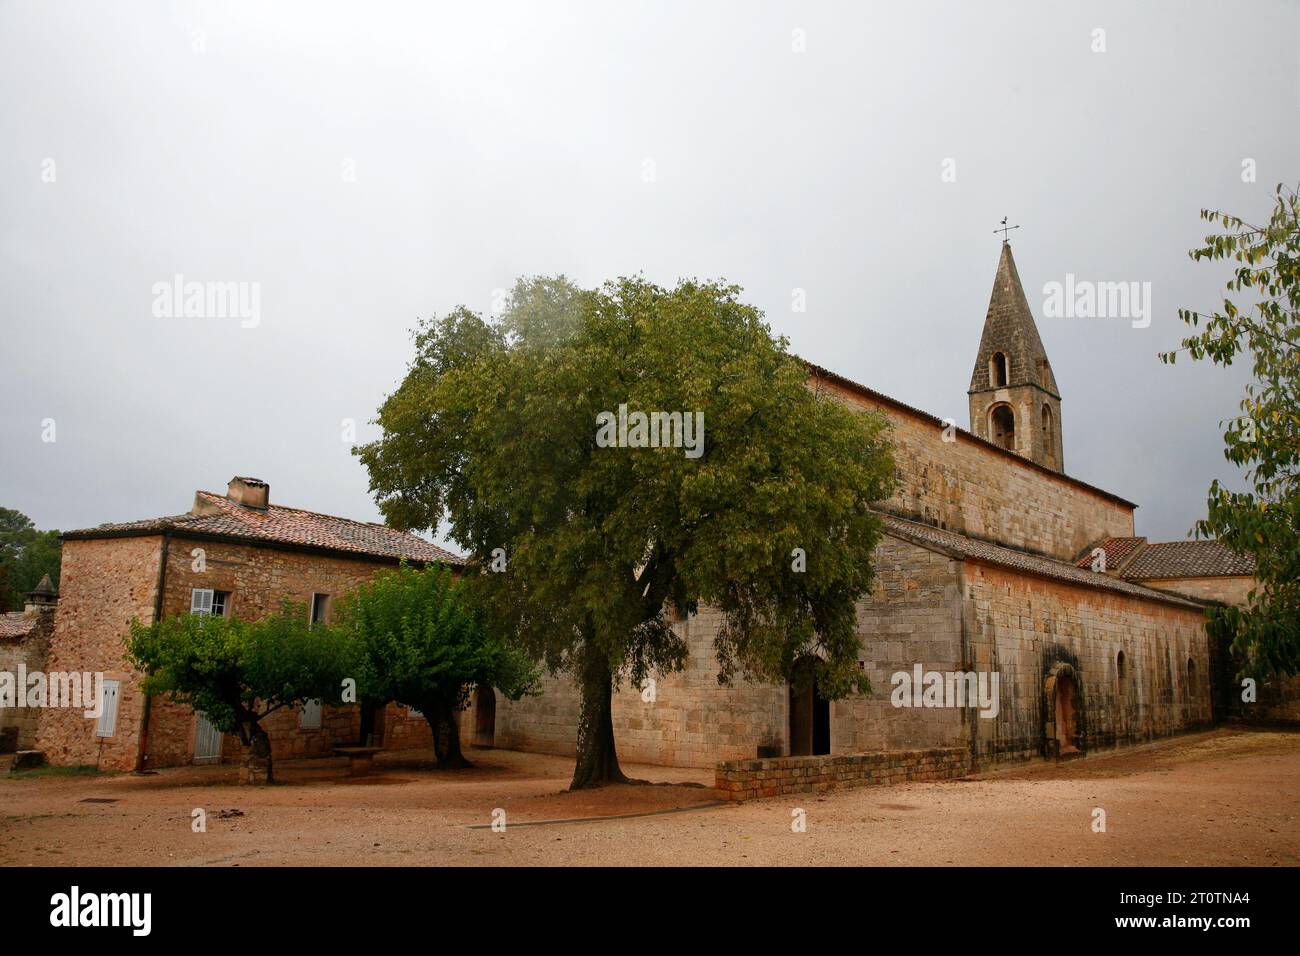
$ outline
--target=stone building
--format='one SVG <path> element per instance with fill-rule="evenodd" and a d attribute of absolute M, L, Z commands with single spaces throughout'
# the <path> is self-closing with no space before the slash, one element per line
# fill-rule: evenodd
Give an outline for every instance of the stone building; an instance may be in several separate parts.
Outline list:
<path fill-rule="evenodd" d="M 717 684 L 713 644 L 719 616 L 708 608 L 676 624 L 690 645 L 686 671 L 657 679 L 652 695 L 626 686 L 615 696 L 614 719 L 619 756 L 626 760 L 702 767 L 759 756 L 909 751 L 961 753 L 960 766 L 1043 755 L 1054 756 L 1135 743 L 1208 725 L 1215 715 L 1210 682 L 1212 663 L 1201 600 L 1123 576 L 1096 572 L 1075 563 L 1106 541 L 1134 538 L 1134 503 L 1066 474 L 1061 433 L 1062 397 L 1017 274 L 1009 244 L 1004 242 L 969 389 L 969 432 L 825 369 L 810 365 L 809 388 L 855 409 L 880 411 L 890 422 L 900 484 L 892 498 L 878 504 L 886 532 L 877 550 L 875 587 L 857 606 L 861 665 L 871 678 L 873 693 L 828 703 L 811 690 L 796 696 L 787 685 Z M 499 705 L 495 736 L 501 745 L 563 753 L 573 753 L 579 700 L 569 679 L 549 678 L 544 695 Z M 997 675 L 996 707 L 946 706 L 966 679 L 974 692 L 982 675 L 990 689 Z M 901 692 L 914 681 L 936 690 L 933 696 Z"/>
<path fill-rule="evenodd" d="M 461 559 L 421 538 L 381 526 L 278 505 L 269 501 L 269 486 L 256 478 L 232 478 L 226 494 L 198 491 L 189 513 L 64 533 L 61 580 L 62 588 L 46 662 L 49 671 L 103 672 L 105 705 L 99 720 L 87 719 L 79 709 L 47 708 L 41 710 L 37 745 L 52 763 L 128 770 L 216 762 L 240 755 L 238 738 L 220 734 L 192 708 L 141 693 L 138 673 L 124 660 L 123 641 L 133 618 L 146 622 L 188 613 L 229 615 L 252 620 L 278 610 L 286 599 L 305 605 L 313 619 L 327 619 L 332 599 L 367 581 L 374 573 L 406 559 L 417 566 L 435 561 L 460 566 Z M 264 721 L 276 758 L 328 753 L 336 744 L 356 742 L 369 734 L 411 746 L 433 746 L 426 720 L 392 704 L 375 715 L 373 724 L 363 734 L 359 707 L 312 706 L 275 712 Z"/>
<path fill-rule="evenodd" d="M 26 706 L 26 697 L 19 699 L 20 690 L 26 691 L 26 676 L 44 671 L 58 597 L 49 576 L 45 575 L 34 590 L 26 593 L 23 611 L 0 614 L 0 675 L 9 675 L 12 682 L 7 689 L 0 689 L 0 754 L 32 748 L 35 742 L 38 710 Z M 13 695 L 12 700 L 6 698 L 7 693 Z"/>

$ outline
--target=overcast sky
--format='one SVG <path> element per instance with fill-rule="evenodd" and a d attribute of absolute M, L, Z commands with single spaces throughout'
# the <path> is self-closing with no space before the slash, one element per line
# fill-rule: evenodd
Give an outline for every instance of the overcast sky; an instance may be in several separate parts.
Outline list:
<path fill-rule="evenodd" d="M 1210 479 L 1229 476 L 1217 422 L 1236 413 L 1246 369 L 1160 365 L 1155 354 L 1184 335 L 1175 309 L 1216 305 L 1228 268 L 1190 262 L 1204 205 L 1265 218 L 1275 183 L 1300 180 L 1300 5 L 1293 3 L 668 3 L 80 3 L 0 0 L 0 505 L 25 511 L 41 528 L 72 528 L 187 511 L 195 489 L 223 490 L 232 474 L 266 478 L 275 502 L 373 521 L 379 517 L 341 423 L 355 419 L 358 442 L 376 435 L 369 419 L 403 374 L 415 320 L 463 304 L 485 312 L 518 275 L 563 273 L 585 285 L 636 272 L 665 285 L 687 276 L 735 281 L 799 355 L 967 427 L 967 389 L 998 259 L 997 221 L 1011 217 L 1013 251 L 1061 391 L 1066 472 L 1137 502 L 1138 534 L 1178 540 L 1201 514 Z M 1045 317 L 1043 286 L 1070 274 L 1081 280 L 1151 283 L 1153 320 Z M 154 286 L 179 274 L 192 281 L 258 283 L 258 324 L 235 317 L 157 318 Z"/>

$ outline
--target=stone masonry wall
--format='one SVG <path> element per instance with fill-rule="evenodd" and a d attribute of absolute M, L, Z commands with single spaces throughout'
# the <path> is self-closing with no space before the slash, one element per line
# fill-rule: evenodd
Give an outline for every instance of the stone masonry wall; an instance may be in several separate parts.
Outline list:
<path fill-rule="evenodd" d="M 872 694 L 830 703 L 832 753 L 944 746 L 962 738 L 962 714 L 952 710 L 891 707 L 890 675 L 919 661 L 929 668 L 952 670 L 960 663 L 960 600 L 955 561 L 887 536 L 876 551 L 878 574 L 873 594 L 858 605 L 858 628 L 863 640 L 862 661 L 872 683 Z M 719 687 L 713 640 L 721 619 L 716 610 L 707 608 L 676 627 L 685 629 L 690 649 L 686 672 L 656 679 L 653 702 L 635 688 L 625 687 L 615 694 L 613 709 L 616 743 L 621 761 L 710 768 L 720 760 L 755 758 L 760 745 L 777 747 L 782 754 L 789 752 L 789 700 L 787 687 L 738 681 L 731 687 Z M 497 704 L 497 745 L 567 755 L 574 755 L 579 701 L 575 685 L 567 676 L 546 679 L 542 696 Z"/>
<path fill-rule="evenodd" d="M 718 763 L 715 774 L 715 787 L 720 798 L 733 801 L 809 792 L 820 792 L 840 787 L 891 785 L 906 782 L 930 782 L 946 780 L 966 775 L 971 769 L 969 752 L 962 747 L 853 754 L 772 758 Z"/>
<path fill-rule="evenodd" d="M 1256 585 L 1252 576 L 1225 575 L 1221 576 L 1194 578 L 1153 579 L 1143 580 L 1139 583 L 1156 589 L 1175 592 L 1198 600 L 1217 601 L 1227 604 L 1245 604 L 1248 592 Z"/>
<path fill-rule="evenodd" d="M 35 671 L 45 671 L 49 644 L 53 628 L 55 607 L 34 611 L 35 623 L 31 630 L 21 639 L 0 639 L 0 671 L 18 676 L 20 662 L 29 674 Z M 15 749 L 21 750 L 34 748 L 38 724 L 39 709 L 22 706 L 0 709 L 0 730 L 16 733 L 14 741 Z M 23 689 L 15 686 L 15 693 L 21 693 Z"/>
<path fill-rule="evenodd" d="M 1064 668 L 1078 682 L 1082 703 L 1079 725 L 1081 749 L 1088 750 L 1142 742 L 1208 725 L 1211 719 L 1210 652 L 1202 609 L 1139 599 L 966 561 L 964 575 L 967 597 L 965 620 L 973 668 L 1000 675 L 1000 713 L 993 719 L 973 717 L 967 722 L 977 760 L 1017 758 L 1051 753 L 1048 731 L 1055 718 L 1047 682 Z M 1119 674 L 1119 654 L 1124 654 L 1124 677 Z"/>
<path fill-rule="evenodd" d="M 712 638 L 719 624 L 718 612 L 708 608 L 675 626 L 687 636 L 689 653 L 685 672 L 657 678 L 652 688 L 639 689 L 624 685 L 614 696 L 612 709 L 616 744 L 621 761 L 710 768 L 720 759 L 755 756 L 758 744 L 782 744 L 788 735 L 788 695 L 784 686 L 737 682 L 729 687 L 719 685 Z M 544 678 L 542 695 L 513 702 L 500 698 L 497 703 L 497 746 L 565 755 L 575 754 L 579 699 L 575 685 L 567 675 Z"/>
<path fill-rule="evenodd" d="M 105 769 L 129 770 L 135 767 L 139 745 L 143 699 L 135 674 L 125 663 L 123 641 L 133 617 L 148 622 L 153 616 L 161 541 L 160 535 L 130 538 L 64 541 L 60 577 L 60 595 L 47 662 L 48 671 L 102 672 L 106 680 L 120 680 L 116 727 L 111 737 L 96 738 L 96 719 L 86 718 L 81 710 L 46 708 L 39 718 L 36 747 L 55 765 L 97 765 Z"/>
<path fill-rule="evenodd" d="M 1106 536 L 1132 536 L 1134 527 L 1131 507 L 958 434 L 953 442 L 943 441 L 944 427 L 918 413 L 910 413 L 829 380 L 819 380 L 813 386 L 852 407 L 883 412 L 890 421 L 900 488 L 882 507 L 897 514 L 974 537 L 1065 560 L 1073 560 L 1088 547 Z"/>
<path fill-rule="evenodd" d="M 116 731 L 111 738 L 95 738 L 95 721 L 75 712 L 45 710 L 41 717 L 37 744 L 55 764 L 97 764 L 105 769 L 130 770 L 136 766 L 144 708 L 138 675 L 125 662 L 123 643 L 132 618 L 153 621 L 161 536 L 66 541 L 63 550 L 62 587 L 48 669 L 103 671 L 106 678 L 121 680 Z M 162 610 L 165 617 L 189 613 L 192 587 L 230 592 L 227 613 L 243 619 L 255 619 L 279 609 L 284 598 L 308 605 L 314 592 L 338 596 L 369 579 L 375 572 L 390 565 L 371 561 L 176 537 L 169 546 Z M 359 709 L 354 706 L 328 706 L 322 706 L 321 729 L 302 729 L 299 708 L 276 711 L 264 722 L 277 758 L 326 754 L 337 744 L 356 741 L 359 734 Z M 189 707 L 156 696 L 151 706 L 146 766 L 157 768 L 191 763 L 195 753 L 197 717 Z M 222 749 L 226 759 L 237 759 L 241 749 L 236 737 L 226 734 Z M 204 570 L 198 571 L 195 548 L 204 551 Z M 410 722 L 425 725 L 420 717 Z"/>

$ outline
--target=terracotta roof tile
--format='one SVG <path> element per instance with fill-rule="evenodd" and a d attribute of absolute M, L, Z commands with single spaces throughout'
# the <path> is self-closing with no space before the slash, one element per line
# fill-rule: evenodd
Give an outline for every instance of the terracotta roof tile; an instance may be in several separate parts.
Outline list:
<path fill-rule="evenodd" d="M 26 636 L 40 621 L 39 616 L 28 616 L 23 611 L 0 613 L 0 640 L 18 640 Z"/>
<path fill-rule="evenodd" d="M 1093 560 L 1093 551 L 1099 547 L 1105 552 L 1106 568 L 1110 571 L 1116 571 L 1121 567 L 1124 561 L 1146 542 L 1146 537 L 1110 537 L 1093 547 L 1088 549 L 1086 554 L 1075 563 L 1077 567 L 1091 571 Z"/>
<path fill-rule="evenodd" d="M 1186 541 L 1148 544 L 1121 573 L 1125 579 L 1149 579 L 1226 576 L 1254 576 L 1256 563 L 1252 555 L 1235 552 L 1216 540 L 1190 540 Z"/>
<path fill-rule="evenodd" d="M 63 533 L 65 539 L 98 538 L 167 532 L 208 535 L 242 541 L 263 542 L 392 559 L 402 559 L 463 565 L 464 559 L 416 535 L 373 523 L 363 522 L 272 504 L 265 510 L 251 508 L 232 502 L 223 494 L 201 491 L 196 494 L 195 511 L 180 515 L 105 525 Z"/>

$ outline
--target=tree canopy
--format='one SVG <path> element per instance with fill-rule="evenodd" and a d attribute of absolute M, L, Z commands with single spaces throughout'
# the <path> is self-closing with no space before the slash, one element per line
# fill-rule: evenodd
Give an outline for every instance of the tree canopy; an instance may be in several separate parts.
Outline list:
<path fill-rule="evenodd" d="M 286 602 L 279 612 L 254 621 L 206 615 L 182 615 L 146 625 L 134 620 L 127 641 L 128 658 L 147 675 L 142 686 L 148 695 L 162 694 L 196 709 L 221 732 L 237 734 L 250 760 L 265 761 L 268 783 L 273 779 L 270 743 L 261 721 L 274 711 L 313 700 L 340 702 L 347 679 L 355 680 L 361 669 L 355 645 L 344 633 L 309 624 L 306 606 Z"/>
<path fill-rule="evenodd" d="M 807 370 L 731 285 L 686 280 L 667 290 L 640 278 L 624 278 L 587 291 L 560 277 L 519 280 L 502 315 L 488 320 L 464 308 L 420 324 L 407 377 L 378 411 L 381 438 L 358 449 L 387 523 L 408 530 L 438 528 L 444 521 L 480 572 L 467 578 L 491 624 L 552 670 L 569 670 L 583 693 L 573 787 L 624 779 L 617 765 L 610 694 L 619 681 L 682 669 L 688 650 L 673 617 L 710 605 L 722 614 L 715 645 L 722 682 L 739 675 L 759 681 L 815 680 L 822 695 L 832 700 L 868 686 L 857 661 L 854 602 L 870 589 L 881 522 L 869 506 L 892 491 L 893 465 L 881 415 L 856 413 L 807 387 Z"/>
<path fill-rule="evenodd" d="M 472 686 L 496 688 L 513 700 L 535 690 L 535 668 L 530 659 L 486 630 L 467 599 L 467 589 L 456 584 L 449 569 L 440 565 L 417 570 L 405 565 L 396 570 L 378 573 L 373 580 L 338 601 L 332 626 L 357 647 L 361 663 L 361 695 L 379 702 L 395 701 L 419 710 L 431 726 L 439 767 L 467 766 L 460 747 L 455 714 L 467 706 Z"/>
<path fill-rule="evenodd" d="M 1279 184 L 1272 214 L 1266 224 L 1254 225 L 1222 211 L 1202 210 L 1201 217 L 1224 231 L 1205 237 L 1205 244 L 1188 253 L 1196 261 L 1230 260 L 1235 263 L 1222 306 L 1209 311 L 1179 310 L 1181 320 L 1200 331 L 1182 340 L 1181 349 L 1161 354 L 1162 361 L 1173 365 L 1179 352 L 1226 367 L 1248 355 L 1254 377 L 1240 403 L 1241 415 L 1224 423 L 1225 458 L 1245 471 L 1250 490 L 1232 492 L 1215 479 L 1208 492 L 1207 516 L 1196 523 L 1195 532 L 1255 558 L 1257 582 L 1244 606 L 1211 611 L 1215 630 L 1232 636 L 1232 649 L 1246 661 L 1247 670 L 1266 676 L 1296 673 L 1300 663 L 1300 352 L 1300 201 L 1295 190 Z"/>
<path fill-rule="evenodd" d="M 0 612 L 22 609 L 25 593 L 34 590 L 42 577 L 48 574 L 57 590 L 61 563 L 61 544 L 59 530 L 39 531 L 28 516 L 14 509 L 0 508 Z"/>

